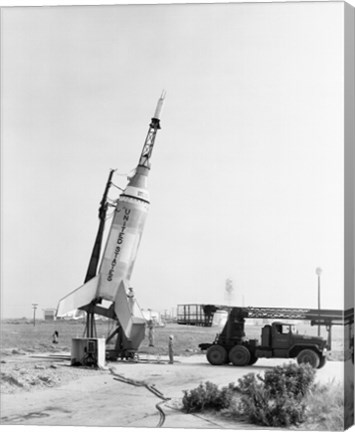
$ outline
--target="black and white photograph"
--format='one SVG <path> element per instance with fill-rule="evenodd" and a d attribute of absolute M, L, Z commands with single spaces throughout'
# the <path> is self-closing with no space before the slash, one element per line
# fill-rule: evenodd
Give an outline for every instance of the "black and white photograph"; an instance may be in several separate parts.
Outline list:
<path fill-rule="evenodd" d="M 1 82 L 1 425 L 263 430 L 282 429 L 341 431 L 354 425 L 354 301 L 355 187 L 354 4 L 341 1 L 118 4 L 1 6 Z"/>

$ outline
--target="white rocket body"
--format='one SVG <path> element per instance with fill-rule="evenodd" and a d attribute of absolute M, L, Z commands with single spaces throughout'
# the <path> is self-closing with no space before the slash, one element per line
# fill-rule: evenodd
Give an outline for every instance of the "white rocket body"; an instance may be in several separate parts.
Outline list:
<path fill-rule="evenodd" d="M 57 309 L 57 316 L 61 317 L 79 308 L 87 305 L 94 301 L 106 300 L 114 302 L 114 310 L 127 336 L 132 332 L 132 324 L 141 320 L 145 322 L 141 314 L 137 313 L 137 308 L 132 307 L 132 298 L 128 302 L 127 293 L 131 277 L 150 204 L 147 180 L 150 169 L 150 161 L 156 133 L 160 127 L 159 117 L 165 94 L 159 100 L 154 116 L 152 120 L 139 162 L 134 174 L 130 179 L 126 187 L 119 197 L 97 275 L 86 283 L 60 300 Z"/>

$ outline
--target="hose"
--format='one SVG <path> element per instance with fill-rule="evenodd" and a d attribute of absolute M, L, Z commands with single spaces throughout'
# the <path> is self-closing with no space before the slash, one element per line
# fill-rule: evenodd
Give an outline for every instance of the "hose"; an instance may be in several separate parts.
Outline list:
<path fill-rule="evenodd" d="M 113 368 L 109 368 L 111 374 L 115 376 L 114 380 L 126 383 L 127 384 L 133 385 L 137 387 L 145 387 L 149 391 L 162 400 L 162 401 L 156 404 L 155 406 L 159 413 L 160 417 L 159 421 L 156 427 L 158 428 L 162 427 L 165 421 L 166 416 L 163 410 L 160 405 L 161 405 L 170 400 L 172 398 L 167 398 L 157 389 L 156 389 L 154 385 L 149 385 L 143 381 L 139 381 L 127 378 L 114 372 Z"/>

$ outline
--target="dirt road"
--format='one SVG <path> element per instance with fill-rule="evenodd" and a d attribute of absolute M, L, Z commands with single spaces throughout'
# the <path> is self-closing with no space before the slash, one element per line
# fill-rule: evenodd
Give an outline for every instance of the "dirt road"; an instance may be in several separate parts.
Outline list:
<path fill-rule="evenodd" d="M 1 395 L 1 424 L 52 425 L 113 426 L 130 427 L 156 427 L 162 417 L 155 405 L 163 401 L 143 386 L 138 387 L 116 380 L 114 373 L 133 380 L 143 381 L 147 384 L 152 385 L 166 397 L 170 399 L 161 406 L 165 414 L 164 427 L 187 428 L 212 428 L 255 429 L 254 425 L 238 424 L 204 415 L 187 415 L 178 410 L 184 390 L 192 389 L 200 383 L 208 380 L 220 385 L 226 385 L 231 382 L 235 382 L 242 376 L 250 372 L 260 373 L 268 368 L 286 362 L 282 360 L 259 360 L 258 364 L 250 367 L 238 368 L 229 365 L 214 367 L 207 363 L 204 355 L 196 355 L 189 357 L 178 357 L 172 366 L 165 361 L 157 363 L 153 357 L 146 361 L 139 363 L 120 362 L 107 364 L 108 369 L 104 372 L 90 374 L 60 386 L 36 391 Z M 325 367 L 317 372 L 317 381 L 326 382 L 333 379 L 342 382 L 344 364 L 340 362 L 328 362 Z M 64 363 L 57 368 L 69 368 Z"/>

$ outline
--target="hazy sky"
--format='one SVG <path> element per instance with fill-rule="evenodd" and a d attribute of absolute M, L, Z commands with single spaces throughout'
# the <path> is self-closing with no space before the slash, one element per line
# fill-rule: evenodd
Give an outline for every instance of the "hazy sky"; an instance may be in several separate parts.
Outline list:
<path fill-rule="evenodd" d="M 31 316 L 33 302 L 41 308 L 56 307 L 58 300 L 83 283 L 98 224 L 97 212 L 110 167 L 127 174 L 136 166 L 161 89 L 168 90 L 152 160 L 150 179 L 151 207 L 131 282 L 141 307 L 168 311 L 179 303 L 225 303 L 225 280 L 233 279 L 235 305 L 271 306 L 317 307 L 317 286 L 316 267 L 322 267 L 322 308 L 342 308 L 343 299 L 343 173 L 343 3 L 328 3 L 120 6 L 12 8 L 2 11 L 2 317 Z"/>

